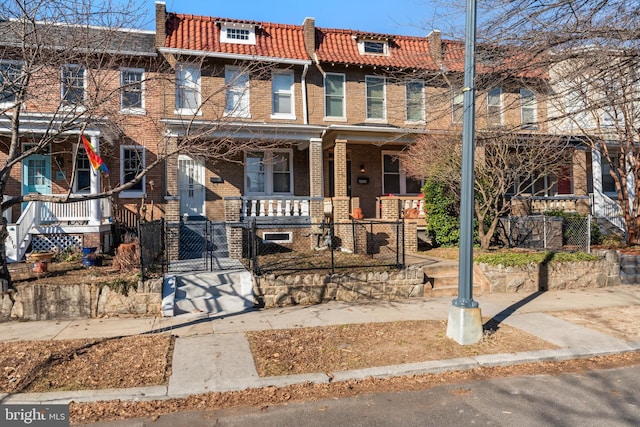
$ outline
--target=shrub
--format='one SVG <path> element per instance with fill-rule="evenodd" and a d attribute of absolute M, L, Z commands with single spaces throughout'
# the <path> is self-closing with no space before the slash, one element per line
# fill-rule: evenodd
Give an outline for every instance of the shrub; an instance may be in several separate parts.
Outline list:
<path fill-rule="evenodd" d="M 427 180 L 423 189 L 423 193 L 425 197 L 426 218 L 427 229 L 437 246 L 450 246 L 458 244 L 460 234 L 459 225 L 458 202 L 451 191 L 446 188 L 445 184 L 431 180 Z"/>

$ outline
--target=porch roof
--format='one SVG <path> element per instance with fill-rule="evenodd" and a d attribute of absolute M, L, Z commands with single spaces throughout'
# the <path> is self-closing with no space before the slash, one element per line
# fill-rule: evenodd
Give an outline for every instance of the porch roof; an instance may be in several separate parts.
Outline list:
<path fill-rule="evenodd" d="M 203 138 L 211 139 L 222 138 L 245 139 L 255 139 L 259 138 L 263 139 L 289 141 L 307 141 L 313 138 L 320 138 L 327 127 L 323 126 L 290 124 L 256 123 L 246 122 L 195 121 L 186 124 L 183 120 L 175 119 L 161 119 L 160 122 L 164 125 L 167 137 L 183 137 L 189 134 L 192 136 L 197 136 L 201 134 Z"/>

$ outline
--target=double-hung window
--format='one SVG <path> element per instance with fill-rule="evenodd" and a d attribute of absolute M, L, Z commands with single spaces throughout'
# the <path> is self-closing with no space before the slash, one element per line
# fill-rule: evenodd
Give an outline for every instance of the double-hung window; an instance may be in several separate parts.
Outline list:
<path fill-rule="evenodd" d="M 89 160 L 87 153 L 83 145 L 80 144 L 77 151 L 75 165 L 76 169 L 75 174 L 75 185 L 74 192 L 85 193 L 90 192 L 92 167 Z"/>
<path fill-rule="evenodd" d="M 406 122 L 425 122 L 425 107 L 424 86 L 424 82 L 419 80 L 407 81 L 405 86 L 406 96 Z"/>
<path fill-rule="evenodd" d="M 524 129 L 537 129 L 537 107 L 535 93 L 530 90 L 525 88 L 521 88 L 520 91 L 521 115 L 521 127 Z"/>
<path fill-rule="evenodd" d="M 345 75 L 343 74 L 326 73 L 324 80 L 325 96 L 325 117 L 338 118 L 345 118 Z"/>
<path fill-rule="evenodd" d="M 16 103 L 16 94 L 19 89 L 21 73 L 22 73 L 22 63 L 18 61 L 1 60 L 0 63 L 0 106 L 8 107 Z"/>
<path fill-rule="evenodd" d="M 122 112 L 129 113 L 144 113 L 144 69 L 121 68 L 121 83 L 120 107 Z"/>
<path fill-rule="evenodd" d="M 133 180 L 145 167 L 145 148 L 140 146 L 126 146 L 124 145 L 120 147 L 120 175 L 121 183 L 125 184 Z M 145 194 L 145 177 L 143 176 L 140 180 L 130 188 L 122 192 L 121 193 L 121 197 L 140 197 Z"/>
<path fill-rule="evenodd" d="M 201 76 L 201 72 L 199 67 L 187 64 L 177 64 L 175 69 L 176 71 L 176 114 L 201 114 L 200 108 L 201 96 L 200 98 Z"/>
<path fill-rule="evenodd" d="M 266 195 L 281 194 L 293 194 L 292 152 L 289 150 L 275 150 L 271 151 L 258 151 L 245 153 L 245 194 L 262 194 Z"/>
<path fill-rule="evenodd" d="M 397 195 L 412 194 L 417 194 L 421 192 L 422 183 L 420 181 L 407 177 L 405 172 L 402 167 L 400 158 L 397 152 L 383 152 L 382 156 L 383 170 L 383 194 L 393 194 Z"/>
<path fill-rule="evenodd" d="M 366 119 L 369 120 L 381 121 L 386 120 L 386 110 L 385 87 L 385 77 L 369 76 L 365 76 L 366 96 Z"/>
<path fill-rule="evenodd" d="M 86 94 L 86 81 L 85 83 L 86 70 L 82 66 L 74 64 L 71 64 L 62 66 L 61 73 L 61 97 L 63 105 L 72 107 L 84 105 Z"/>
<path fill-rule="evenodd" d="M 225 115 L 230 116 L 250 118 L 249 76 L 246 71 L 238 67 L 228 66 L 225 69 L 225 82 L 226 94 Z"/>
<path fill-rule="evenodd" d="M 274 118 L 295 118 L 294 109 L 294 98 L 293 94 L 294 84 L 294 74 L 290 71 L 279 71 L 272 74 L 272 114 Z"/>
<path fill-rule="evenodd" d="M 487 94 L 487 127 L 498 127 L 502 125 L 502 88 L 491 88 Z"/>

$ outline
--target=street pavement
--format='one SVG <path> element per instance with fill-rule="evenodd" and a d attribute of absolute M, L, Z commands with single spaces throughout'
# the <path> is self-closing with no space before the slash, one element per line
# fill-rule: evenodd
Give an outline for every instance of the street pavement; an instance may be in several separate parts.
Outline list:
<path fill-rule="evenodd" d="M 316 373 L 263 378 L 258 376 L 245 334 L 249 331 L 360 323 L 414 320 L 446 320 L 453 297 L 407 299 L 399 301 L 374 301 L 363 303 L 334 302 L 310 306 L 299 306 L 208 314 L 186 314 L 173 317 L 111 318 L 58 321 L 7 322 L 0 325 L 0 340 L 52 340 L 111 337 L 149 333 L 170 332 L 176 336 L 171 375 L 168 385 L 121 389 L 70 391 L 0 395 L 0 403 L 62 403 L 119 399 L 124 400 L 166 399 L 217 391 L 227 391 L 269 386 L 282 386 L 298 383 L 324 383 L 371 377 L 387 377 L 469 369 L 481 366 L 502 366 L 540 361 L 561 360 L 619 353 L 640 350 L 640 341 L 626 341 L 553 316 L 552 311 L 591 309 L 601 307 L 635 306 L 640 316 L 640 286 L 626 285 L 607 288 L 558 290 L 525 294 L 484 294 L 474 298 L 479 303 L 482 314 L 541 338 L 559 347 L 552 350 L 489 355 L 335 372 L 332 379 L 326 373 Z"/>

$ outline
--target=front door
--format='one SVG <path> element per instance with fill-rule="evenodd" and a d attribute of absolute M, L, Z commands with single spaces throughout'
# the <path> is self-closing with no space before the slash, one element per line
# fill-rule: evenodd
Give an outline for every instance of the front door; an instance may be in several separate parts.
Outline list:
<path fill-rule="evenodd" d="M 185 155 L 180 155 L 178 159 L 178 187 L 181 204 L 181 215 L 190 217 L 195 216 L 205 216 L 205 209 L 204 161 L 198 159 L 194 159 Z"/>
<path fill-rule="evenodd" d="M 51 194 L 51 165 L 50 156 L 38 154 L 27 157 L 23 161 L 23 167 L 22 174 L 23 178 L 22 189 L 22 194 L 25 195 L 32 193 L 47 194 Z M 30 145 L 24 144 L 24 150 L 29 149 Z"/>

